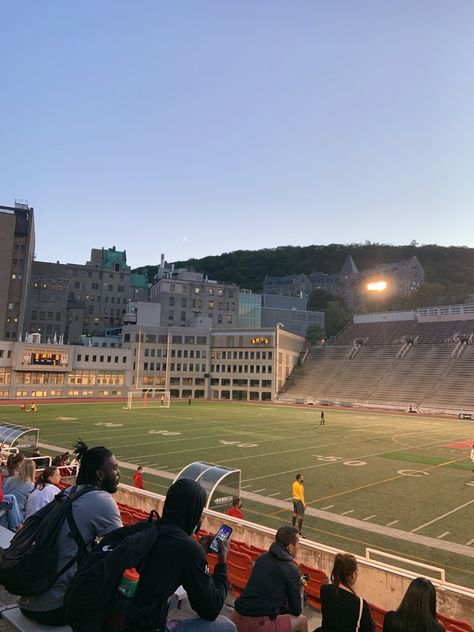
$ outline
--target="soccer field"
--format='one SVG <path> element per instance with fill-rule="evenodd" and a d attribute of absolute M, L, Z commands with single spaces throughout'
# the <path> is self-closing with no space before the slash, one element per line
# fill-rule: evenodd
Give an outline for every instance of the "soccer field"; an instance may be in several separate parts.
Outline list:
<path fill-rule="evenodd" d="M 474 476 L 468 454 L 474 440 L 474 423 L 407 415 L 394 415 L 326 409 L 326 426 L 319 426 L 319 409 L 313 408 L 224 403 L 172 403 L 170 408 L 124 410 L 120 403 L 40 405 L 37 414 L 20 412 L 17 406 L 0 406 L 0 420 L 40 428 L 40 442 L 69 450 L 80 436 L 90 445 L 104 444 L 114 451 L 119 460 L 175 474 L 188 463 L 201 460 L 242 469 L 243 512 L 247 519 L 275 528 L 291 521 L 291 484 L 297 471 L 304 474 L 308 509 L 303 528 L 305 537 L 348 551 L 363 555 L 367 546 L 444 568 L 450 581 L 474 588 Z M 163 494 L 169 486 L 170 479 L 146 473 L 146 488 Z M 130 483 L 132 471 L 122 467 L 122 482 Z"/>

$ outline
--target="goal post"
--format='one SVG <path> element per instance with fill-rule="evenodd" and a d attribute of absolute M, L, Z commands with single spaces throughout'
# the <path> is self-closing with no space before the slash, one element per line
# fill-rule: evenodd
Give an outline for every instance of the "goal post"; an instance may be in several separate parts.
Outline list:
<path fill-rule="evenodd" d="M 127 404 L 127 409 L 129 410 L 133 408 L 170 408 L 170 394 L 169 390 L 153 388 L 147 389 L 128 391 Z"/>

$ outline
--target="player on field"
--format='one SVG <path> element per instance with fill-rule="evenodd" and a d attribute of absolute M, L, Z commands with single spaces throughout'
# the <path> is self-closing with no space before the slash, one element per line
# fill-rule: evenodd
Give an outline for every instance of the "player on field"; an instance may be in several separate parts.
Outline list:
<path fill-rule="evenodd" d="M 474 445 L 473 443 L 470 454 L 470 459 L 473 465 L 474 465 Z M 474 473 L 474 469 L 473 467 L 473 471 Z"/>
<path fill-rule="evenodd" d="M 304 480 L 304 476 L 300 473 L 296 475 L 296 479 L 292 485 L 293 507 L 293 515 L 292 522 L 293 526 L 296 526 L 296 522 L 298 519 L 298 530 L 300 535 L 302 535 L 302 527 L 306 506 L 304 496 L 304 488 L 303 484 Z"/>

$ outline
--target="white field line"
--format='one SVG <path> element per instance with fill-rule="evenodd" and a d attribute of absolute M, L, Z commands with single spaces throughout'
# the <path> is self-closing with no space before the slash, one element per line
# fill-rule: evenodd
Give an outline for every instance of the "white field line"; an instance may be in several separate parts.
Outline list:
<path fill-rule="evenodd" d="M 325 507 L 321 508 L 322 511 L 323 509 L 323 511 L 333 507 L 336 505 L 333 504 L 331 505 L 329 505 Z"/>
<path fill-rule="evenodd" d="M 253 493 L 257 493 L 262 492 L 266 490 L 266 488 L 261 488 L 263 489 L 254 490 Z"/>
<path fill-rule="evenodd" d="M 241 489 L 246 489 L 252 486 L 250 485 L 252 484 L 247 484 L 249 485 L 243 485 L 242 484 Z"/>
<path fill-rule="evenodd" d="M 369 520 L 375 517 L 376 515 L 377 514 L 373 514 L 365 518 L 362 519 L 365 521 Z"/>
<path fill-rule="evenodd" d="M 438 539 L 442 539 L 443 538 L 451 532 L 448 531 L 444 533 L 436 537 L 438 537 Z"/>
<path fill-rule="evenodd" d="M 424 528 L 425 527 L 430 525 L 447 516 L 452 514 L 465 507 L 473 503 L 474 503 L 474 499 L 462 505 L 428 522 L 416 528 L 411 530 L 411 533 L 414 533 Z"/>
<path fill-rule="evenodd" d="M 474 538 L 473 538 L 465 544 L 467 545 L 468 546 L 469 546 L 474 543 Z"/>
<path fill-rule="evenodd" d="M 351 513 L 355 511 L 352 509 L 353 510 L 349 510 L 344 512 L 343 511 L 341 515 L 346 515 Z"/>
<path fill-rule="evenodd" d="M 393 521 L 388 523 L 384 526 L 388 526 L 387 527 L 395 524 L 399 522 L 399 520 L 395 520 Z"/>
<path fill-rule="evenodd" d="M 281 492 L 274 492 L 276 493 L 268 494 L 268 497 L 273 497 L 281 494 Z"/>

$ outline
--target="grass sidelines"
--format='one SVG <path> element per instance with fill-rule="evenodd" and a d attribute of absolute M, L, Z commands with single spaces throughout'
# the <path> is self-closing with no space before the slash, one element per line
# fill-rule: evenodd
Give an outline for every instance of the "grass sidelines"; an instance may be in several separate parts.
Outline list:
<path fill-rule="evenodd" d="M 120 460 L 174 473 L 192 461 L 202 460 L 241 468 L 243 493 L 257 494 L 258 499 L 244 499 L 244 512 L 248 519 L 274 527 L 290 522 L 291 484 L 297 471 L 304 473 L 306 498 L 309 510 L 304 523 L 304 536 L 339 548 L 363 554 L 367 545 L 445 568 L 450 581 L 474 588 L 474 531 L 472 518 L 474 505 L 474 478 L 468 452 L 474 440 L 474 424 L 457 420 L 336 410 L 326 410 L 326 426 L 319 426 L 319 409 L 245 404 L 193 402 L 191 406 L 186 403 L 173 403 L 169 409 L 143 409 L 123 410 L 122 404 L 40 404 L 38 414 L 26 413 L 13 406 L 0 407 L 0 420 L 40 427 L 40 442 L 70 448 L 79 436 L 91 445 L 104 444 L 113 450 Z M 147 475 L 146 488 L 162 493 L 169 487 L 169 479 Z M 121 479 L 128 483 L 132 472 L 124 470 Z"/>

